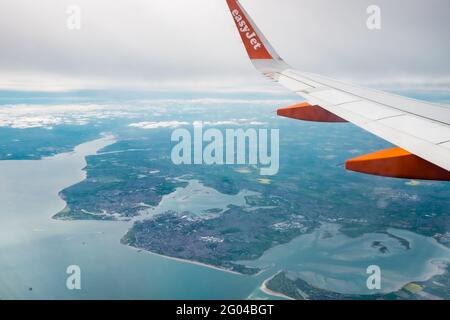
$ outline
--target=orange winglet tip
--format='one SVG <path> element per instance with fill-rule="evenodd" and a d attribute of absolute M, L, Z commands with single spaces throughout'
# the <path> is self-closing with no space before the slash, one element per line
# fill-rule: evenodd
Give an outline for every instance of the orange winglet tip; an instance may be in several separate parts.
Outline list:
<path fill-rule="evenodd" d="M 399 148 L 393 148 L 380 151 L 352 159 L 346 162 L 346 169 L 351 171 L 380 176 L 409 179 L 428 180 L 450 181 L 450 172 L 403 149 Z"/>
<path fill-rule="evenodd" d="M 326 110 L 321 107 L 316 105 L 312 105 L 306 102 L 302 102 L 288 107 L 281 108 L 277 110 L 277 115 L 290 118 L 307 121 L 324 122 L 336 123 L 343 122 L 347 122 L 347 121 Z"/>
<path fill-rule="evenodd" d="M 251 17 L 247 17 L 245 10 L 241 7 L 237 0 L 227 0 L 228 5 L 234 21 L 241 37 L 243 43 L 250 59 L 254 60 L 267 59 L 273 59 L 266 46 L 258 33 L 258 31 L 253 24 L 250 18 Z"/>

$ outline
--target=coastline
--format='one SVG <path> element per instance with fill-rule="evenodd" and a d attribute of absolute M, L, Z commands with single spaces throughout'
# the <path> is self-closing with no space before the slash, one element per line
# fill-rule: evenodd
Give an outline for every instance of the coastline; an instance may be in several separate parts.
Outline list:
<path fill-rule="evenodd" d="M 414 280 L 404 284 L 404 285 L 400 286 L 394 290 L 382 293 L 382 294 L 386 294 L 395 293 L 401 290 L 409 284 L 418 282 L 420 283 L 424 282 L 429 281 L 436 276 L 445 274 L 446 270 L 446 266 L 450 263 L 448 260 L 442 260 L 437 259 L 431 260 L 428 263 L 432 265 L 436 268 L 435 272 L 430 272 L 426 274 L 423 278 L 418 280 Z M 261 285 L 259 289 L 266 294 L 276 297 L 284 298 L 290 300 L 297 300 L 281 293 L 272 290 L 267 287 L 267 283 L 273 278 L 283 271 L 280 270 L 272 276 L 265 280 Z M 339 294 L 341 292 L 334 292 Z M 328 289 L 323 289 L 326 290 Z"/>
<path fill-rule="evenodd" d="M 297 300 L 293 298 L 278 292 L 270 290 L 267 286 L 267 282 L 268 282 L 277 275 L 281 272 L 281 270 L 277 272 L 277 273 L 265 280 L 264 281 L 259 288 L 261 291 L 268 295 L 276 297 L 283 298 L 289 300 Z"/>
<path fill-rule="evenodd" d="M 174 257 L 169 256 L 142 249 L 137 248 L 127 244 L 124 245 L 135 251 L 153 255 L 167 259 L 176 261 L 184 263 L 187 263 L 212 269 L 236 275 L 242 276 L 246 276 L 246 275 L 235 271 L 208 264 L 200 262 L 185 259 Z"/>
<path fill-rule="evenodd" d="M 102 248 L 102 250 L 92 250 L 91 252 L 98 253 L 105 252 L 109 254 L 104 248 L 108 249 L 111 247 L 105 247 L 103 242 L 102 247 L 95 247 L 94 240 L 99 240 L 91 237 L 86 237 L 87 233 L 85 228 L 92 223 L 94 227 L 88 229 L 90 235 L 97 231 L 95 226 L 99 226 L 98 230 L 103 230 L 102 225 L 103 227 L 104 222 L 110 222 L 108 221 L 100 221 L 101 225 L 96 223 L 100 220 L 93 221 L 73 220 L 74 221 L 81 221 L 81 223 L 67 224 L 63 221 L 63 223 L 56 223 L 52 220 L 49 224 L 46 224 L 47 220 L 46 218 L 50 208 L 54 208 L 54 205 L 49 206 L 42 206 L 42 209 L 37 210 L 23 210 L 16 212 L 24 212 L 23 216 L 20 214 L 16 214 L 15 208 L 7 210 L 4 210 L 4 213 L 14 213 L 14 215 L 11 214 L 11 219 L 5 219 L 2 230 L 6 231 L 6 235 L 11 230 L 12 230 L 10 239 L 19 239 L 24 246 L 19 246 L 19 258 L 17 265 L 19 268 L 23 266 L 24 274 L 27 278 L 23 282 L 23 288 L 18 291 L 22 296 L 32 298 L 38 295 L 40 296 L 44 289 L 53 290 L 52 285 L 57 283 L 50 275 L 46 280 L 49 284 L 47 284 L 40 280 L 37 281 L 33 276 L 43 277 L 39 274 L 42 270 L 46 270 L 53 267 L 52 272 L 59 272 L 62 270 L 60 265 L 52 266 L 54 265 L 48 263 L 48 261 L 55 261 L 61 257 L 65 259 L 66 252 L 70 252 L 70 257 L 83 257 L 84 253 L 89 249 Z M 268 295 L 285 299 L 293 299 L 287 296 L 267 288 L 269 280 L 273 278 L 273 276 L 265 280 L 261 285 L 261 281 L 266 277 L 270 277 L 270 271 L 262 270 L 254 275 L 250 275 L 250 278 L 260 275 L 264 272 L 268 272 L 261 277 L 254 280 L 257 280 L 251 283 L 251 289 L 258 289 Z M 209 268 L 228 273 L 240 275 L 247 275 L 235 271 L 229 270 L 223 267 L 208 264 L 184 259 L 167 256 L 149 251 L 129 246 L 141 253 L 141 251 L 153 254 L 166 259 L 170 259 L 176 261 L 174 264 L 178 264 L 179 262 L 188 263 Z M 116 261 L 121 263 L 122 269 L 117 269 L 125 275 L 129 270 L 129 265 L 132 265 L 130 261 L 151 260 L 152 264 L 160 263 L 158 258 L 150 259 L 144 257 L 133 260 L 136 252 L 131 252 L 131 254 L 127 254 L 128 249 L 120 250 L 121 255 Z M 216 278 L 225 279 L 220 283 L 212 282 L 209 286 L 213 287 L 217 286 L 222 287 L 234 286 L 230 283 L 235 283 L 245 282 L 248 278 L 240 278 L 228 276 L 224 273 L 224 274 L 212 272 L 208 275 L 217 280 Z M 50 242 L 45 242 L 41 239 L 53 239 L 47 235 L 56 235 L 61 241 L 63 250 L 50 250 L 44 255 L 45 259 L 40 258 L 41 248 L 45 247 L 50 249 L 53 248 L 54 243 Z M 25 199 L 29 199 L 33 200 L 33 198 L 23 196 L 27 194 L 33 194 L 33 189 L 29 189 L 32 191 L 26 192 L 22 189 L 18 189 L 17 194 L 24 194 L 17 198 L 20 204 L 25 203 L 30 203 L 30 206 L 41 205 L 42 201 L 36 204 L 32 201 Z M 122 231 L 126 231 L 127 227 L 123 221 L 123 227 L 119 228 L 114 228 L 114 233 L 110 233 L 110 235 L 117 235 L 118 238 L 115 238 L 110 241 L 114 246 L 113 248 L 119 248 L 115 245 L 121 246 L 124 245 L 117 241 L 123 235 Z M 85 167 L 86 165 L 86 158 L 89 154 L 83 156 L 83 162 L 79 161 L 78 157 L 72 157 L 72 154 L 66 154 L 70 159 L 74 160 L 69 163 L 71 169 L 75 163 L 77 171 L 82 170 L 79 172 L 86 172 L 85 168 L 77 167 L 81 164 Z M 12 272 L 12 277 L 8 275 L 8 260 L 6 262 L 6 268 L 0 268 L 1 269 L 6 271 L 6 275 L 4 279 L 8 279 L 7 284 L 9 286 L 9 281 L 13 284 L 9 287 L 17 286 L 17 282 L 14 277 L 15 272 L 19 271 L 11 270 L 9 272 Z M 427 270 L 431 271 L 426 276 L 426 280 L 433 276 L 435 268 L 438 268 L 440 259 L 432 259 L 428 261 L 431 266 Z M 23 222 L 18 224 L 20 228 L 16 230 L 8 227 L 8 221 L 23 217 Z M 95 293 L 99 296 L 97 297 L 102 297 L 104 287 L 108 285 L 108 280 L 105 276 L 105 283 L 101 282 L 102 277 L 99 277 L 100 281 L 98 284 L 98 292 Z M 10 258 L 10 262 L 14 258 L 17 251 L 16 246 L 6 242 L 6 245 L 14 249 L 4 255 Z M 38 186 L 35 190 L 49 189 L 51 197 L 41 198 L 44 199 L 48 199 L 52 200 L 55 194 L 54 188 L 42 188 L 43 183 L 39 181 Z M 192 288 L 191 274 L 186 274 L 186 288 Z M 203 279 L 206 269 L 199 269 L 197 273 L 200 275 L 194 280 Z M 57 186 L 61 184 L 65 185 L 65 180 L 62 182 L 57 180 L 55 181 L 51 180 L 50 186 L 56 185 Z M 30 261 L 35 260 L 38 265 L 35 269 L 29 270 Z M 89 239 L 92 241 L 87 241 L 88 246 L 84 247 L 83 250 L 80 250 L 81 241 L 85 241 L 85 239 Z M 73 238 L 73 235 L 77 235 L 80 241 L 75 241 L 71 240 L 65 241 L 66 238 Z M 150 291 L 146 291 L 145 296 L 149 295 L 153 297 L 153 293 L 157 297 L 159 297 L 159 293 L 155 293 Z M 127 287 L 129 285 L 125 281 L 134 281 L 133 276 L 128 279 L 124 276 L 124 283 Z M 58 173 L 63 169 L 63 172 L 70 171 L 61 166 L 56 168 Z M 173 263 L 161 263 L 162 270 L 164 271 L 167 266 Z M 158 273 L 156 277 L 150 278 L 153 281 L 161 281 L 160 276 Z M 54 163 L 51 162 L 49 166 L 53 172 L 54 168 L 53 167 L 54 164 L 59 164 L 59 160 Z M 26 165 L 28 163 L 20 163 L 18 167 L 19 171 L 23 171 L 22 165 Z M 36 244 L 36 250 L 31 250 L 29 246 L 32 243 Z M 110 277 L 117 278 L 117 274 L 122 275 L 118 272 L 112 273 Z M 242 289 L 240 288 L 235 291 L 238 296 L 242 293 Z M 95 269 L 95 263 L 85 265 Z M 141 270 L 147 270 L 148 265 L 146 263 Z M 2 294 L 2 290 L 8 290 L 6 286 L 0 289 L 0 294 Z M 77 180 L 79 178 L 79 174 L 73 174 Z M 11 292 L 5 291 L 6 296 L 11 295 Z M 38 165 L 40 161 L 30 160 Z M 206 290 L 206 296 L 208 299 L 210 293 Z M 27 289 L 31 287 L 35 288 L 32 292 Z M 24 177 L 25 181 L 28 181 L 29 175 Z M 63 161 L 67 160 L 67 156 L 63 156 Z M 122 256 L 130 258 L 130 260 L 123 259 Z M 191 268 L 189 266 L 186 268 L 189 273 Z M 65 260 L 63 260 L 61 265 L 64 267 Z M 24 233 L 16 233 L 17 231 L 21 232 L 22 228 Z M 168 283 L 172 283 L 170 277 L 169 277 Z M 59 199 L 57 205 L 61 205 Z M 98 272 L 104 272 L 101 268 Z M 143 280 L 137 280 L 137 285 L 139 285 L 139 281 Z M 136 294 L 130 291 L 130 295 Z M 58 192 L 63 189 L 57 188 Z M 46 172 L 43 170 L 41 176 Z M 41 292 L 36 289 L 40 287 Z M 3 238 L 8 240 L 8 236 Z M 5 262 L 5 261 L 0 261 L 0 264 Z M 46 269 L 41 269 L 43 265 Z M 62 297 L 66 297 L 65 292 Z M 37 216 L 36 220 L 32 217 Z M 30 225 L 23 224 L 25 223 L 30 223 Z M 90 258 L 85 261 L 93 260 Z M 53 159 L 45 159 L 49 161 Z M 15 177 L 12 173 L 11 177 Z M 448 264 L 450 260 L 446 260 Z M 29 232 L 30 229 L 34 232 Z M 64 203 L 66 202 L 62 199 L 61 199 Z M 31 239 L 34 241 L 27 241 Z M 30 238 L 27 237 L 31 234 Z M 441 272 L 444 273 L 445 269 Z M 6 171 L 10 172 L 12 171 L 8 170 Z M 22 221 L 21 219 L 16 221 Z M 90 255 L 84 255 L 88 257 Z M 24 257 L 28 257 L 25 260 Z M 224 291 L 227 288 L 223 288 Z M 28 207 L 24 206 L 25 209 Z M 46 181 L 48 180 L 41 180 Z"/>
<path fill-rule="evenodd" d="M 80 156 L 81 152 L 81 158 L 82 164 L 80 181 L 84 180 L 87 176 L 86 169 L 87 164 L 86 157 L 92 155 L 98 154 L 98 151 L 107 146 L 116 142 L 114 135 L 106 134 L 101 137 L 97 139 L 90 141 L 84 143 L 77 146 L 71 151 L 58 154 L 43 159 L 41 160 L 50 161 L 58 159 L 69 156 Z M 179 262 L 187 263 L 212 269 L 236 275 L 245 276 L 245 274 L 235 271 L 204 263 L 199 262 L 185 259 L 168 256 L 149 251 L 142 249 L 137 248 L 129 245 L 125 245 L 130 248 L 131 248 L 135 251 L 141 250 L 143 252 L 158 256 L 163 258 L 168 259 Z M 94 150 L 90 150 L 87 152 L 83 152 L 82 148 L 93 142 L 101 144 Z M 61 221 L 65 221 L 63 220 L 54 218 L 57 213 L 50 216 L 50 220 Z M 59 192 L 58 195 L 59 199 L 63 201 L 65 205 L 65 208 L 67 208 L 67 204 Z M 260 273 L 265 270 L 262 270 L 255 275 L 261 274 Z"/>
<path fill-rule="evenodd" d="M 253 278 L 239 277 L 222 272 L 215 272 L 181 263 L 147 255 L 138 255 L 121 244 L 120 240 L 129 228 L 129 222 L 89 221 L 83 220 L 65 221 L 50 218 L 67 204 L 59 195 L 61 190 L 80 181 L 84 177 L 85 153 L 76 156 L 73 151 L 55 159 L 0 162 L 0 175 L 5 183 L 0 186 L 0 198 L 2 205 L 1 214 L 3 219 L 0 225 L 1 252 L 0 267 L 2 271 L 0 290 L 0 296 L 5 299 L 50 299 L 69 300 L 74 298 L 74 292 L 67 290 L 58 290 L 65 281 L 64 275 L 68 264 L 79 264 L 95 279 L 86 289 L 75 293 L 79 299 L 107 299 L 116 300 L 131 299 L 136 300 L 157 299 L 230 299 L 242 296 L 242 292 L 251 292 L 260 282 Z M 111 286 L 111 281 L 121 290 L 104 290 Z M 99 143 L 85 149 L 96 150 Z M 105 269 L 103 265 L 113 265 L 114 267 Z M 149 273 L 149 267 L 159 271 Z M 201 283 L 201 290 L 193 289 Z M 208 279 L 203 282 L 206 274 Z M 174 271 L 178 272 L 174 278 Z"/>
<path fill-rule="evenodd" d="M 111 134 L 102 134 L 99 138 L 89 141 L 85 142 L 74 147 L 72 151 L 70 151 L 43 158 L 37 161 L 54 161 L 63 160 L 71 157 L 75 159 L 79 158 L 80 163 L 78 179 L 68 186 L 64 188 L 67 188 L 81 182 L 87 179 L 87 157 L 97 155 L 100 150 L 104 148 L 117 142 L 115 136 Z M 55 213 L 52 214 L 49 218 L 53 221 L 67 221 L 67 220 L 55 218 L 58 214 L 68 208 L 67 203 L 61 193 L 64 189 L 58 191 L 57 197 L 64 203 L 64 207 L 63 207 Z"/>

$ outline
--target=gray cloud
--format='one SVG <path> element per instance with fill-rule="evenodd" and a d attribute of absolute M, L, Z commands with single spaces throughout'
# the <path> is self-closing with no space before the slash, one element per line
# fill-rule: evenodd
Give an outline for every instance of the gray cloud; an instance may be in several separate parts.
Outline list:
<path fill-rule="evenodd" d="M 15 88 L 49 90 L 109 87 L 151 89 L 182 87 L 191 89 L 234 88 L 257 88 L 268 90 L 274 86 L 260 78 L 248 62 L 224 0 L 70 0 L 3 0 L 0 4 L 0 88 Z M 386 85 L 398 86 L 400 82 L 417 86 L 427 85 L 448 88 L 450 81 L 450 45 L 449 39 L 450 21 L 447 16 L 450 6 L 449 0 L 370 0 L 345 0 L 341 1 L 323 0 L 241 0 L 282 57 L 298 69 L 379 86 Z M 366 7 L 371 4 L 378 4 L 382 11 L 382 31 L 371 31 L 366 28 Z M 71 31 L 66 28 L 67 6 L 78 4 L 82 10 L 82 27 L 80 31 Z"/>

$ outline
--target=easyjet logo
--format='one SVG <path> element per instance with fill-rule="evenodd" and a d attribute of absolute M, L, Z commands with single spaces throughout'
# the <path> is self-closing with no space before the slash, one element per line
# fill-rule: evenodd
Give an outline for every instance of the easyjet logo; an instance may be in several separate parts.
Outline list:
<path fill-rule="evenodd" d="M 239 29 L 241 33 L 245 34 L 245 38 L 249 39 L 250 43 L 253 47 L 254 50 L 259 50 L 257 49 L 262 48 L 262 44 L 259 41 L 256 34 L 249 26 L 245 20 L 240 14 L 239 10 L 235 9 L 231 12 L 238 25 L 238 29 Z"/>

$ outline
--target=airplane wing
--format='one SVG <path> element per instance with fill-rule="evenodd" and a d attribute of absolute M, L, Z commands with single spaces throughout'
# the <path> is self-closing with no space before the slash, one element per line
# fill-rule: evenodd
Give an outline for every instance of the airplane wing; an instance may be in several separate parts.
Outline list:
<path fill-rule="evenodd" d="M 235 0 L 226 0 L 249 57 L 256 68 L 264 75 L 304 98 L 307 102 L 301 103 L 278 110 L 278 115 L 307 121 L 330 122 L 350 122 L 395 145 L 395 148 L 380 151 L 346 161 L 346 168 L 353 171 L 376 175 L 400 178 L 450 181 L 450 108 L 397 95 L 347 84 L 319 75 L 294 70 L 278 55 L 239 2 Z"/>

